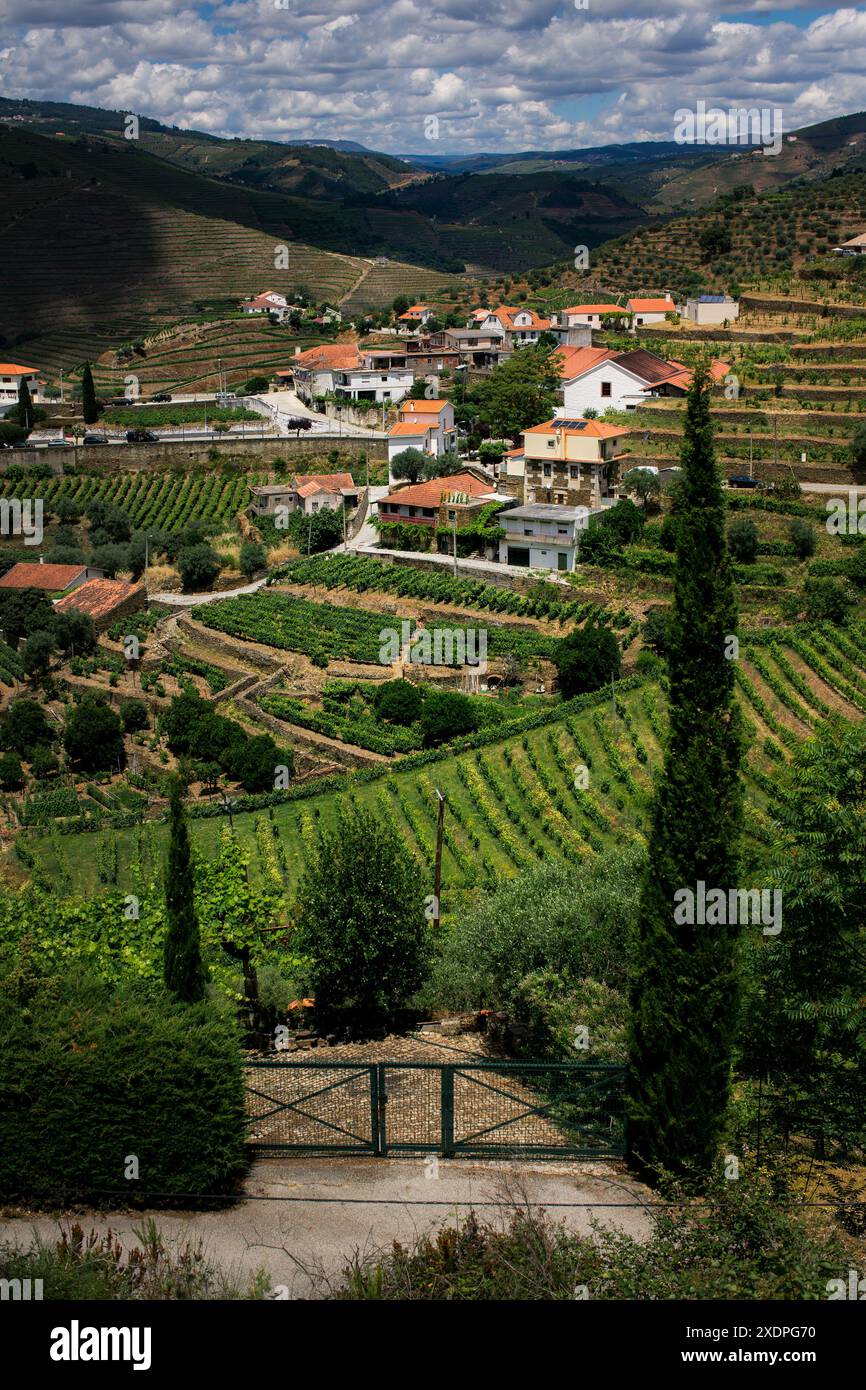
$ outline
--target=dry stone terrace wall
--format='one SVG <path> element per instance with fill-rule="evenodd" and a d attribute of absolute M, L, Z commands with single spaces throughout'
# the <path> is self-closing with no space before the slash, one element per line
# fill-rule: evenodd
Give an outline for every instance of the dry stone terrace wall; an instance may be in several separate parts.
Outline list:
<path fill-rule="evenodd" d="M 324 456 L 335 448 L 345 457 L 354 458 L 360 450 L 375 460 L 387 460 L 387 441 L 382 439 L 318 434 L 311 437 L 274 437 L 267 439 L 232 439 L 228 441 L 168 441 L 157 444 L 135 445 L 127 444 L 64 448 L 17 449 L 3 450 L 0 456 L 0 473 L 14 463 L 26 468 L 36 462 L 47 463 L 54 473 L 61 474 L 69 467 L 89 472 L 140 471 L 165 471 L 210 466 L 232 460 L 249 460 L 251 465 L 271 466 L 277 458 Z M 215 447 L 221 457 L 213 461 L 208 454 Z"/>

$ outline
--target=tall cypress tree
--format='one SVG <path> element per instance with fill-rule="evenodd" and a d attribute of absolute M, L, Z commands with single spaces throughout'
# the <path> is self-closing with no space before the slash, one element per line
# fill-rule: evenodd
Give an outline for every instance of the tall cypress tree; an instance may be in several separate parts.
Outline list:
<path fill-rule="evenodd" d="M 724 502 L 715 462 L 709 405 L 711 385 L 704 369 L 696 371 L 689 393 L 681 459 L 683 471 L 676 504 L 675 596 L 669 630 L 670 725 L 664 767 L 656 788 L 650 844 L 636 927 L 631 985 L 631 1028 L 627 1090 L 630 1152 L 635 1165 L 650 1177 L 662 1170 L 699 1179 L 715 1162 L 727 1105 L 736 1007 L 735 953 L 737 925 L 678 925 L 674 918 L 676 890 L 736 887 L 741 800 L 738 774 L 741 750 L 738 714 L 734 699 L 734 668 L 725 640 L 736 631 L 736 605 L 731 564 L 725 537 Z"/>
<path fill-rule="evenodd" d="M 18 414 L 19 424 L 28 431 L 32 430 L 34 422 L 34 416 L 32 400 L 26 378 L 22 377 L 18 390 Z"/>
<path fill-rule="evenodd" d="M 86 363 L 83 370 L 82 379 L 82 412 L 84 421 L 87 425 L 96 422 L 98 418 L 98 411 L 95 391 L 90 363 Z"/>
<path fill-rule="evenodd" d="M 170 795 L 170 835 L 165 884 L 167 927 L 164 950 L 164 978 L 167 988 L 182 1002 L 192 1003 L 200 1001 L 204 994 L 205 973 L 201 957 L 199 929 L 194 906 L 194 884 L 188 828 L 179 787 L 175 784 Z"/>

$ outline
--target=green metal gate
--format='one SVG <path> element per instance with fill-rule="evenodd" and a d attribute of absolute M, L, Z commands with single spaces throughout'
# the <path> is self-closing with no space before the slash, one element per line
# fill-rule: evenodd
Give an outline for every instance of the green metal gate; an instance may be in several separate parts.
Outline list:
<path fill-rule="evenodd" d="M 249 1141 L 257 1152 L 316 1152 L 352 1154 L 437 1153 L 447 1157 L 468 1156 L 606 1157 L 625 1154 L 623 1066 L 566 1062 L 470 1061 L 459 1063 L 415 1062 L 360 1063 L 317 1061 L 304 1062 L 268 1060 L 247 1063 Z"/>

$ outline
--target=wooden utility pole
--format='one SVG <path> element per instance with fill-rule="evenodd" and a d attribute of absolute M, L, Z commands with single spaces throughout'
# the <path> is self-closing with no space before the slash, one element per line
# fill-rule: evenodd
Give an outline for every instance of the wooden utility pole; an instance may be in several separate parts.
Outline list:
<path fill-rule="evenodd" d="M 434 878 L 434 911 L 433 924 L 435 928 L 439 928 L 440 922 L 441 868 L 444 827 L 445 799 L 440 790 L 436 787 L 436 794 L 438 799 L 436 844 Z"/>

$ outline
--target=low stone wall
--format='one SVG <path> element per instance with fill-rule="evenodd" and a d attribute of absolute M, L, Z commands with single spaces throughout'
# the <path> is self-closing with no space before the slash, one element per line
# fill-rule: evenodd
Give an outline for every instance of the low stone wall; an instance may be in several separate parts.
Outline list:
<path fill-rule="evenodd" d="M 178 618 L 178 628 L 189 635 L 198 644 L 229 656 L 265 671 L 280 671 L 283 667 L 283 662 L 265 652 L 243 646 L 214 629 L 199 624 L 186 614 Z"/>
<path fill-rule="evenodd" d="M 54 474 L 61 474 L 68 468 L 103 473 L 121 468 L 125 471 L 190 471 L 196 468 L 215 467 L 221 462 L 249 460 L 250 469 L 260 466 L 271 467 L 277 459 L 324 457 L 336 448 L 341 456 L 334 470 L 354 461 L 362 450 L 372 459 L 387 460 L 387 439 L 361 437 L 353 438 L 329 433 L 322 434 L 254 439 L 233 438 L 223 441 L 164 441 L 157 444 L 80 446 L 64 448 L 17 449 L 3 450 L 0 456 L 0 473 L 14 463 L 27 467 L 36 462 L 47 463 Z M 219 459 L 210 458 L 211 449 L 218 450 Z"/>

